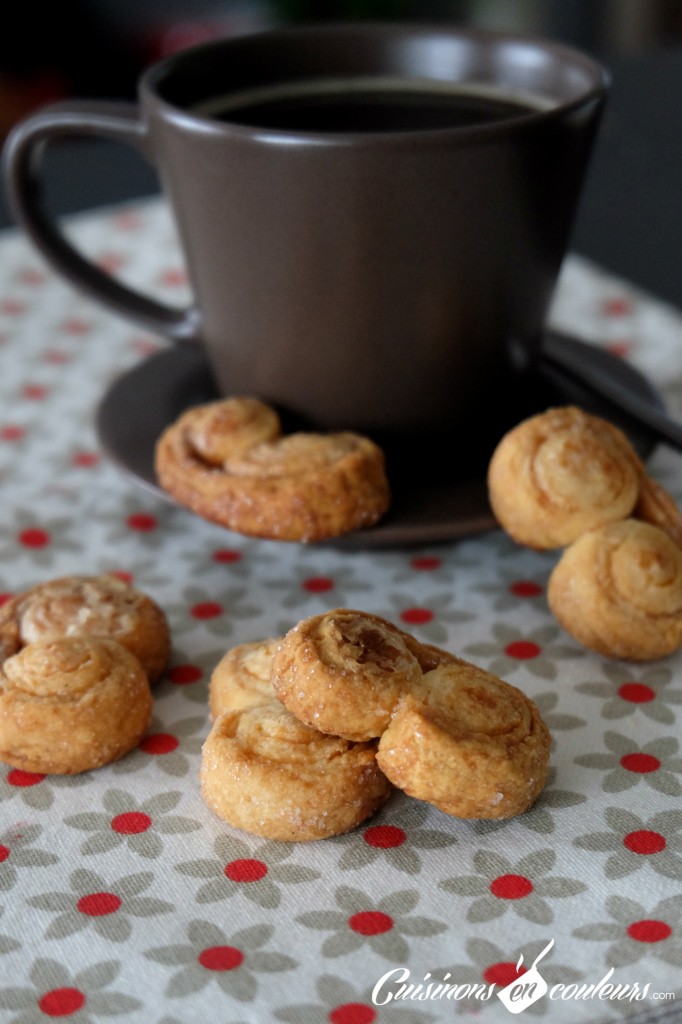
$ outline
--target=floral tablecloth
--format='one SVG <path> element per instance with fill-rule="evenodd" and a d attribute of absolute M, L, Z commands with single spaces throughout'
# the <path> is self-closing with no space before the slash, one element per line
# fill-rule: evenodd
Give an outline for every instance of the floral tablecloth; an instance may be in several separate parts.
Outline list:
<path fill-rule="evenodd" d="M 555 556 L 519 549 L 498 531 L 435 546 L 360 551 L 259 542 L 230 534 L 168 503 L 121 474 L 98 450 L 93 413 L 109 382 L 164 344 L 90 303 L 53 275 L 23 236 L 9 229 L 0 238 L 0 600 L 48 578 L 73 573 L 118 572 L 154 597 L 169 616 L 173 638 L 172 664 L 156 692 L 153 725 L 137 750 L 116 764 L 80 777 L 44 777 L 2 767 L 0 774 L 0 1021 L 9 1024 L 49 1021 L 155 1024 L 422 1024 L 464 1019 L 503 1024 L 517 1012 L 550 1022 L 682 1019 L 682 757 L 678 741 L 682 709 L 682 654 L 640 668 L 588 654 L 560 630 L 548 610 L 544 590 Z M 508 823 L 461 822 L 399 795 L 353 834 L 310 845 L 269 843 L 226 826 L 203 805 L 197 782 L 201 745 L 208 729 L 207 682 L 214 664 L 231 645 L 281 634 L 301 618 L 335 606 L 358 607 L 387 617 L 426 641 L 447 647 L 518 685 L 537 701 L 554 735 L 550 784 L 532 811 Z M 682 410 L 682 317 L 574 254 L 566 262 L 553 313 L 554 322 L 631 360 L 662 389 L 671 410 Z M 69 232 L 99 263 L 168 301 L 184 301 L 188 286 L 163 202 L 157 199 L 70 219 Z M 650 471 L 682 498 L 682 462 L 678 454 L 659 448 Z"/>

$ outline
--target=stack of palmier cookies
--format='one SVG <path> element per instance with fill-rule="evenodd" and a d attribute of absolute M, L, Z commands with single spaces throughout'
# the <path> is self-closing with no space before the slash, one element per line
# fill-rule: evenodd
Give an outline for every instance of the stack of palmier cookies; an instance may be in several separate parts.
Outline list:
<path fill-rule="evenodd" d="M 48 774 L 76 774 L 103 766 L 125 755 L 138 744 L 150 721 L 153 701 L 150 688 L 158 681 L 167 663 L 170 646 L 169 630 L 164 613 L 150 597 L 114 575 L 88 576 L 71 575 L 42 583 L 10 599 L 0 609 L 0 760 L 24 771 Z"/>
<path fill-rule="evenodd" d="M 493 453 L 488 472 L 488 487 L 491 506 L 500 526 L 518 543 L 539 550 L 564 548 L 550 577 L 547 596 L 550 607 L 561 626 L 584 646 L 604 656 L 636 661 L 649 661 L 671 654 L 682 646 L 682 517 L 672 496 L 650 476 L 624 433 L 612 424 L 573 406 L 552 409 L 523 421 L 504 436 Z"/>
<path fill-rule="evenodd" d="M 202 754 L 201 787 L 204 800 L 217 815 L 236 827 L 273 840 L 306 841 L 329 837 L 355 828 L 381 806 L 395 787 L 457 818 L 508 818 L 528 810 L 542 789 L 547 777 L 550 735 L 534 703 L 518 689 L 443 650 L 421 643 L 383 618 L 362 611 L 337 609 L 303 620 L 281 638 L 240 645 L 226 653 L 211 676 L 210 708 L 214 721 Z"/>

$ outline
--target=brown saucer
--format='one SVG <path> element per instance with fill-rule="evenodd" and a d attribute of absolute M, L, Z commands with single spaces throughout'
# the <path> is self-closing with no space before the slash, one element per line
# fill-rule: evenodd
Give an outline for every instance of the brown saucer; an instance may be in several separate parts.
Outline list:
<path fill-rule="evenodd" d="M 199 348 L 178 346 L 162 350 L 122 375 L 106 392 L 97 410 L 96 425 L 102 449 L 122 471 L 155 495 L 171 500 L 157 485 L 154 470 L 154 447 L 159 434 L 188 407 L 217 397 L 218 392 L 204 354 Z M 464 479 L 436 482 L 423 478 L 410 487 L 397 483 L 390 512 L 378 526 L 327 542 L 336 547 L 364 549 L 435 543 L 478 534 L 496 526 L 488 504 L 484 468 Z M 610 402 L 600 398 L 560 371 L 541 366 L 527 382 L 523 415 L 554 405 L 574 403 L 614 421 L 626 431 L 642 456 L 650 454 L 656 440 L 650 432 L 622 416 Z M 575 356 L 594 361 L 642 398 L 662 409 L 661 397 L 648 380 L 621 359 L 576 339 L 562 338 L 562 343 L 571 347 Z M 448 464 L 452 442 L 443 437 L 441 464 Z"/>

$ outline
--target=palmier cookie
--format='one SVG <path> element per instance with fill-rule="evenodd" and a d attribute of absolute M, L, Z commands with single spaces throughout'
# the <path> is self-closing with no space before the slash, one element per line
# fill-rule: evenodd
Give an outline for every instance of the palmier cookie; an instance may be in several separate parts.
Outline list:
<path fill-rule="evenodd" d="M 246 400 L 229 398 L 222 403 L 213 403 L 208 410 L 191 410 L 164 431 L 156 445 L 155 464 L 160 485 L 178 501 L 202 517 L 242 534 L 284 541 L 319 541 L 373 525 L 384 515 L 391 501 L 383 451 L 369 439 L 351 432 L 326 434 L 300 433 L 263 440 L 226 455 L 216 441 L 209 446 L 198 442 L 194 433 L 195 419 L 204 413 L 203 436 L 210 431 L 204 420 L 221 419 L 223 405 Z"/>
<path fill-rule="evenodd" d="M 16 768 L 31 772 L 70 775 L 94 769 L 120 758 L 138 744 L 149 722 L 152 712 L 152 698 L 147 678 L 137 658 L 115 640 L 80 636 L 36 640 L 7 659 L 0 670 L 0 759 Z"/>
<path fill-rule="evenodd" d="M 640 489 L 640 466 L 638 458 L 623 432 L 606 421 L 571 406 L 549 410 L 524 421 L 507 433 L 495 449 L 488 470 L 488 489 L 491 506 L 499 525 L 518 543 L 536 549 L 552 549 L 570 544 L 587 530 L 628 517 L 637 502 Z"/>
<path fill-rule="evenodd" d="M 276 697 L 271 678 L 273 657 L 280 639 L 269 639 L 261 642 L 244 643 L 228 650 L 218 663 L 211 676 L 209 687 L 209 708 L 213 719 L 223 712 L 239 710 L 271 702 Z"/>
<path fill-rule="evenodd" d="M 266 404 L 255 398 L 243 396 L 219 400 L 190 408 L 178 419 L 178 426 L 184 434 L 187 443 L 201 459 L 212 465 L 220 465 L 230 458 L 240 455 L 259 444 L 273 441 L 280 437 L 282 432 L 280 419 L 276 411 Z"/>
<path fill-rule="evenodd" d="M 458 660 L 438 667 L 426 674 L 400 701 L 390 723 L 379 741 L 377 759 L 379 766 L 393 784 L 415 798 L 428 802 L 447 814 L 460 818 L 500 819 L 519 815 L 530 807 L 545 785 L 549 763 L 550 735 L 535 705 L 520 690 L 475 666 Z"/>
<path fill-rule="evenodd" d="M 159 679 L 168 661 L 170 648 L 169 627 L 164 613 L 150 597 L 114 575 L 89 576 L 72 575 L 54 579 L 38 585 L 12 598 L 0 608 L 0 652 L 5 646 L 6 654 L 15 653 L 27 644 L 47 638 L 85 634 L 90 636 L 107 637 L 118 641 L 138 658 L 152 685 Z"/>
<path fill-rule="evenodd" d="M 678 547 L 682 548 L 682 515 L 673 497 L 659 482 L 648 476 L 642 465 L 639 497 L 632 514 L 632 517 L 661 528 Z"/>
<path fill-rule="evenodd" d="M 282 638 L 271 638 L 263 641 L 241 644 L 227 651 L 215 667 L 211 677 L 209 689 L 209 703 L 212 719 L 225 711 L 236 710 L 270 702 L 275 694 L 272 677 L 272 667 L 275 654 L 282 642 Z M 406 646 L 416 659 L 422 672 L 427 671 L 446 661 L 456 660 L 454 656 L 432 645 L 421 643 L 408 634 L 399 631 Z"/>
<path fill-rule="evenodd" d="M 432 664 L 435 648 L 421 649 L 421 645 L 383 618 L 365 612 L 341 608 L 303 620 L 285 635 L 278 647 L 273 660 L 272 679 L 276 693 L 285 706 L 303 722 L 322 732 L 356 741 L 365 741 L 380 736 L 388 724 L 399 700 L 424 674 L 420 657 Z"/>
<path fill-rule="evenodd" d="M 203 799 L 218 816 L 233 826 L 268 839 L 283 841 L 309 841 L 326 838 L 352 830 L 378 809 L 390 795 L 392 787 L 376 765 L 376 743 L 355 743 L 322 734 L 300 722 L 277 701 L 223 713 L 216 719 L 203 747 L 200 780 Z"/>
<path fill-rule="evenodd" d="M 637 520 L 629 519 L 588 532 L 566 549 L 552 572 L 548 587 L 548 602 L 553 613 L 563 628 L 584 646 L 604 656 L 636 661 L 653 660 L 670 654 L 682 646 L 682 550 L 658 527 Z"/>

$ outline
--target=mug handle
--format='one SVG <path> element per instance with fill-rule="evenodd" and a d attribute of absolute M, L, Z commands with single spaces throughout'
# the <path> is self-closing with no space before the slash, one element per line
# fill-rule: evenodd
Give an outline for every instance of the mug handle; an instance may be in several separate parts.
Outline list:
<path fill-rule="evenodd" d="M 71 101 L 51 104 L 15 126 L 9 134 L 3 153 L 4 171 L 8 198 L 15 217 L 53 268 L 80 289 L 144 329 L 160 334 L 175 342 L 199 342 L 200 313 L 195 304 L 181 310 L 165 305 L 119 282 L 80 254 L 59 229 L 57 222 L 46 209 L 42 179 L 42 154 L 47 143 L 62 139 L 81 137 L 99 137 L 131 145 L 149 160 L 148 133 L 135 105 L 122 102 Z"/>

